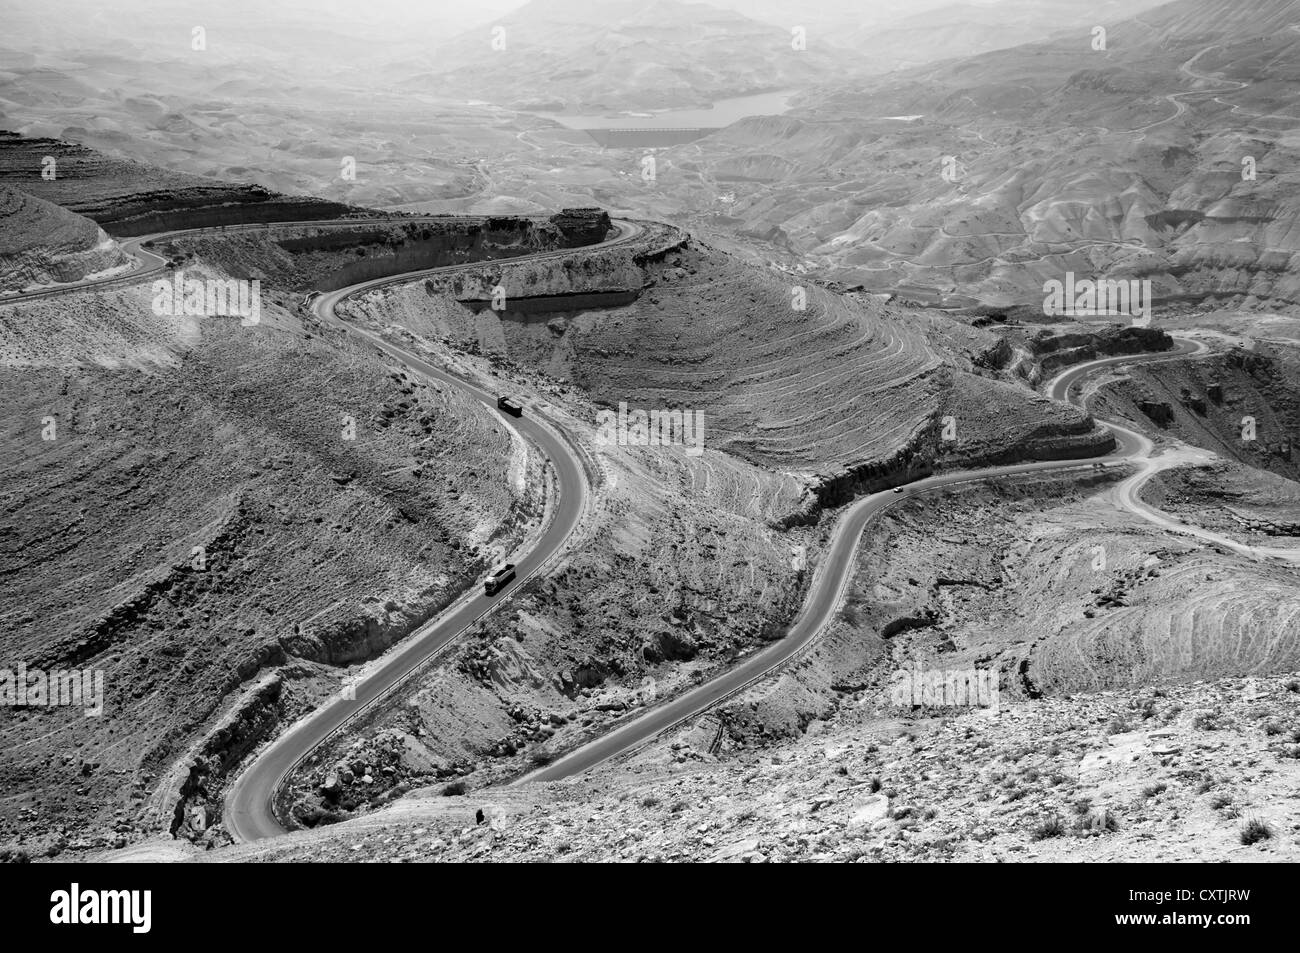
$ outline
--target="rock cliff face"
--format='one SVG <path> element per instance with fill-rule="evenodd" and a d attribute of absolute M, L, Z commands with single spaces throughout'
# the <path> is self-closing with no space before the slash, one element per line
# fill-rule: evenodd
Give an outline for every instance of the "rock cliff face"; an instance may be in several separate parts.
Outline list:
<path fill-rule="evenodd" d="M 15 292 L 37 286 L 79 281 L 89 275 L 130 264 L 131 259 L 92 221 L 18 190 L 0 186 L 0 292 Z"/>
<path fill-rule="evenodd" d="M 24 137 L 0 130 L 0 182 L 90 218 L 115 237 L 136 236 L 173 229 L 255 222 L 302 221 L 335 218 L 359 210 L 351 206 L 306 196 L 287 196 L 256 185 L 228 183 L 183 173 L 175 173 L 129 160 L 114 158 L 77 144 L 56 139 Z M 41 177 L 45 168 L 53 169 L 53 178 Z"/>
<path fill-rule="evenodd" d="M 1293 480 L 1300 476 L 1300 463 L 1293 450 L 1300 428 L 1300 389 L 1296 385 L 1298 365 L 1292 348 L 1262 342 L 1253 350 L 1238 348 L 1207 359 L 1133 368 L 1130 379 L 1115 384 L 1102 398 L 1102 407 L 1140 421 L 1139 411 L 1179 440 L 1210 450 L 1225 458 Z"/>
<path fill-rule="evenodd" d="M 237 233 L 209 233 L 184 237 L 169 243 L 179 254 L 218 264 L 234 276 L 262 279 L 294 291 L 333 290 L 362 281 L 424 269 L 478 262 L 491 262 L 603 240 L 609 229 L 607 213 L 594 211 L 589 215 L 558 215 L 548 219 L 521 216 L 465 217 L 436 221 L 408 221 L 395 218 L 392 222 L 359 224 L 351 228 L 304 226 L 300 229 L 250 230 Z M 496 263 L 483 268 L 483 300 L 491 302 L 491 288 L 497 284 L 505 266 Z"/>
<path fill-rule="evenodd" d="M 571 247 L 594 244 L 601 241 L 605 238 L 612 226 L 608 213 L 598 208 L 566 208 L 549 219 L 565 238 L 565 244 Z"/>

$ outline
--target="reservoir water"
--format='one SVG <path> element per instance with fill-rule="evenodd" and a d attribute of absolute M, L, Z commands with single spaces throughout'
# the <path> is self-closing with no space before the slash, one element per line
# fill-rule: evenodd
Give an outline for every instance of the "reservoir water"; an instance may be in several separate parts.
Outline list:
<path fill-rule="evenodd" d="M 786 90 L 718 100 L 709 108 L 689 108 L 640 113 L 594 114 L 569 114 L 539 113 L 535 114 L 571 128 L 584 130 L 601 129 L 721 128 L 747 116 L 778 115 L 786 112 L 796 91 Z"/>

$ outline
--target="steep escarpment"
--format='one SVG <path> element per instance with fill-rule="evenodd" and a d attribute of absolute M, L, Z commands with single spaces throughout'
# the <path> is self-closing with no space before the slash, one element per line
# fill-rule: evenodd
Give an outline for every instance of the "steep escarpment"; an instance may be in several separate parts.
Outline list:
<path fill-rule="evenodd" d="M 129 266 L 132 260 L 92 221 L 28 194 L 0 184 L 0 292 L 19 291 L 40 286 L 79 281 L 89 276 Z"/>
<path fill-rule="evenodd" d="M 276 287 L 295 291 L 332 290 L 370 279 L 437 267 L 496 260 L 602 242 L 611 228 L 607 212 L 572 210 L 549 217 L 458 217 L 433 220 L 368 223 L 347 227 L 324 226 L 229 232 L 209 232 L 166 241 L 166 246 L 183 258 L 196 258 L 216 264 L 231 274 L 273 282 Z"/>
<path fill-rule="evenodd" d="M 129 237 L 175 229 L 247 223 L 301 221 L 334 218 L 360 212 L 354 207 L 306 196 L 287 196 L 256 185 L 238 185 L 184 173 L 175 173 L 132 160 L 115 158 L 74 143 L 56 139 L 29 138 L 0 130 L 0 184 L 17 188 L 91 219 L 114 237 Z M 52 169 L 52 178 L 42 174 Z"/>
<path fill-rule="evenodd" d="M 1022 373 L 1032 381 L 1049 378 L 1061 369 L 1105 357 L 1129 354 L 1155 353 L 1170 350 L 1174 345 L 1172 338 L 1163 330 L 1146 327 L 1105 327 L 1098 329 L 1071 329 L 1007 330 L 1007 337 L 1027 350 L 1029 360 Z"/>

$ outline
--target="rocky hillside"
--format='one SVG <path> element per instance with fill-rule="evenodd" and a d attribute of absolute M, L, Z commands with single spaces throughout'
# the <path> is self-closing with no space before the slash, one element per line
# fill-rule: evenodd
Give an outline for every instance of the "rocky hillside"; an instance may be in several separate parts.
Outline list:
<path fill-rule="evenodd" d="M 406 778 L 369 816 L 268 844 L 237 847 L 217 858 L 507 859 L 818 860 L 1263 860 L 1292 858 L 1300 841 L 1300 822 L 1288 793 L 1298 777 L 1300 692 L 1293 626 L 1294 571 L 1262 566 L 1151 527 L 1122 509 L 1111 494 L 1115 476 L 1100 474 L 1090 479 L 1031 477 L 995 487 L 952 490 L 899 507 L 867 533 L 844 610 L 826 635 L 780 674 L 631 758 L 570 782 L 488 788 L 489 773 L 420 790 L 420 747 L 390 724 L 387 731 L 339 756 L 322 795 L 347 803 L 364 778 Z M 890 695 L 896 672 L 916 661 L 929 668 L 1001 671 L 1001 711 L 900 707 Z M 550 746 L 560 741 L 571 719 L 527 716 L 520 725 Z M 578 721 L 595 723 L 616 695 L 603 685 Z M 462 689 L 436 682 L 428 688 L 444 704 Z M 504 653 L 497 669 L 505 678 L 512 667 Z"/>
<path fill-rule="evenodd" d="M 92 221 L 28 194 L 0 185 L 0 292 L 17 292 L 43 286 L 78 281 L 90 276 L 128 267 L 133 261 Z"/>
<path fill-rule="evenodd" d="M 305 330 L 280 297 L 265 289 L 260 324 L 245 327 L 238 318 L 155 317 L 148 285 L 0 307 L 0 427 L 6 498 L 0 517 L 0 628 L 4 633 L 4 665 L 101 671 L 106 692 L 102 719 L 64 708 L 16 708 L 0 723 L 0 747 L 26 752 L 0 767 L 9 798 L 0 813 L 0 836 L 23 838 L 44 830 L 51 845 L 86 846 L 171 827 L 177 806 L 217 805 L 225 771 L 255 744 L 334 690 L 345 666 L 373 657 L 448 604 L 542 519 L 542 461 L 479 405 L 453 392 L 415 382 L 335 335 Z M 222 277 L 196 262 L 186 271 L 194 277 Z"/>
<path fill-rule="evenodd" d="M 1250 545 L 1295 546 L 1300 543 L 1300 484 L 1272 473 L 1232 462 L 1225 461 L 1213 466 L 1180 468 L 1158 473 L 1143 491 L 1143 499 L 1162 510 Z"/>
<path fill-rule="evenodd" d="M 1293 447 L 1300 434 L 1300 390 L 1297 386 L 1297 373 L 1300 369 L 1300 352 L 1292 346 L 1258 342 L 1252 349 L 1234 348 L 1208 360 L 1177 362 L 1171 366 L 1137 367 L 1106 394 L 1107 406 L 1125 415 L 1147 420 L 1152 426 L 1190 444 L 1206 448 L 1226 458 L 1294 480 L 1300 476 L 1300 460 Z"/>
<path fill-rule="evenodd" d="M 559 861 L 834 862 L 944 861 L 1057 862 L 1185 861 L 1294 862 L 1300 855 L 1300 813 L 1291 794 L 1300 778 L 1295 720 L 1300 713 L 1300 680 L 1292 675 L 1214 680 L 1183 686 L 1010 704 L 995 719 L 986 712 L 927 711 L 868 714 L 850 727 L 813 723 L 804 738 L 782 750 L 759 750 L 720 760 L 709 753 L 707 731 L 678 735 L 625 765 L 604 765 L 583 780 L 447 795 L 421 791 L 372 816 L 323 830 L 231 849 L 203 858 L 220 861 Z M 194 851 L 156 842 L 111 857 L 125 859 L 184 859 Z"/>
<path fill-rule="evenodd" d="M 374 291 L 345 305 L 350 317 L 442 361 L 512 379 L 525 401 L 538 400 L 574 434 L 594 462 L 595 508 L 581 541 L 558 570 L 519 593 L 512 612 L 491 616 L 383 712 L 352 728 L 305 764 L 288 797 L 292 811 L 308 827 L 371 811 L 423 783 L 484 785 L 522 772 L 616 724 L 620 717 L 708 677 L 786 630 L 824 547 L 828 523 L 818 517 L 865 485 L 903 480 L 920 469 L 1030 454 L 1078 456 L 1110 447 L 1085 414 L 1042 398 L 988 369 L 1007 354 L 998 337 L 935 315 L 902 312 L 809 286 L 805 309 L 790 308 L 792 288 L 770 271 L 740 265 L 722 252 L 682 237 L 664 244 L 653 232 L 637 242 L 550 264 L 508 265 Z M 596 411 L 623 402 L 635 407 L 700 410 L 706 423 L 701 454 L 671 448 L 610 446 L 597 440 Z M 576 298 L 614 289 L 636 293 L 634 304 L 564 309 L 565 289 Z M 503 311 L 470 307 L 484 288 L 498 281 L 511 292 Z M 533 292 L 544 292 L 549 311 L 524 312 L 516 302 Z M 951 416 L 952 448 L 943 438 Z M 841 413 L 846 399 L 858 414 Z M 777 427 L 781 414 L 799 415 Z"/>
<path fill-rule="evenodd" d="M 600 407 L 697 408 L 707 414 L 710 446 L 758 466 L 794 474 L 826 503 L 839 502 L 851 488 L 925 469 L 944 459 L 966 462 L 1033 455 L 1082 456 L 1105 449 L 1110 439 L 1075 409 L 1041 399 L 1022 385 L 1000 383 L 987 374 L 1010 354 L 997 336 L 942 317 L 803 284 L 770 269 L 747 266 L 707 243 L 681 236 L 675 241 L 651 242 L 651 252 L 610 249 L 597 257 L 546 268 L 506 266 L 449 283 L 387 291 L 366 301 L 360 313 L 377 328 L 395 322 L 419 336 L 453 343 L 576 385 Z M 565 293 L 632 292 L 633 303 L 565 310 Z M 504 311 L 471 309 L 450 298 L 477 299 L 498 283 L 509 292 Z M 545 313 L 518 312 L 510 302 L 540 296 L 553 298 Z M 944 417 L 954 418 L 945 438 Z"/>

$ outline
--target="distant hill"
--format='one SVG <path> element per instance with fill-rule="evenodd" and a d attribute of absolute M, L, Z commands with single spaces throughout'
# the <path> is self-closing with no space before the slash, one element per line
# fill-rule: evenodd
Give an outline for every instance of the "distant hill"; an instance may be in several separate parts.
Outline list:
<path fill-rule="evenodd" d="M 580 0 L 535 0 L 497 21 L 505 49 L 494 49 L 489 27 L 462 34 L 435 50 L 429 71 L 408 80 L 407 86 L 453 90 L 514 108 L 579 112 L 706 106 L 716 99 L 807 85 L 857 70 L 853 57 L 822 42 L 810 42 L 804 50 L 793 49 L 792 27 L 784 28 L 704 4 L 664 0 L 603 0 L 598 5 Z"/>
<path fill-rule="evenodd" d="M 1077 28 L 1051 40 L 901 72 L 875 80 L 837 83 L 802 98 L 787 115 L 746 120 L 701 141 L 689 158 L 703 181 L 746 183 L 731 202 L 711 207 L 692 191 L 689 206 L 702 215 L 725 215 L 732 228 L 754 236 L 779 235 L 784 246 L 833 278 L 884 291 L 904 284 L 965 289 L 994 304 L 1040 301 L 1043 282 L 1065 271 L 1151 278 L 1158 296 L 1212 295 L 1239 302 L 1299 302 L 1300 282 L 1292 263 L 1300 253 L 1300 206 L 1293 179 L 1300 157 L 1300 2 L 1267 0 L 1245 6 L 1226 0 L 1181 0 L 1106 26 L 1106 49 L 1093 49 L 1093 28 Z"/>

